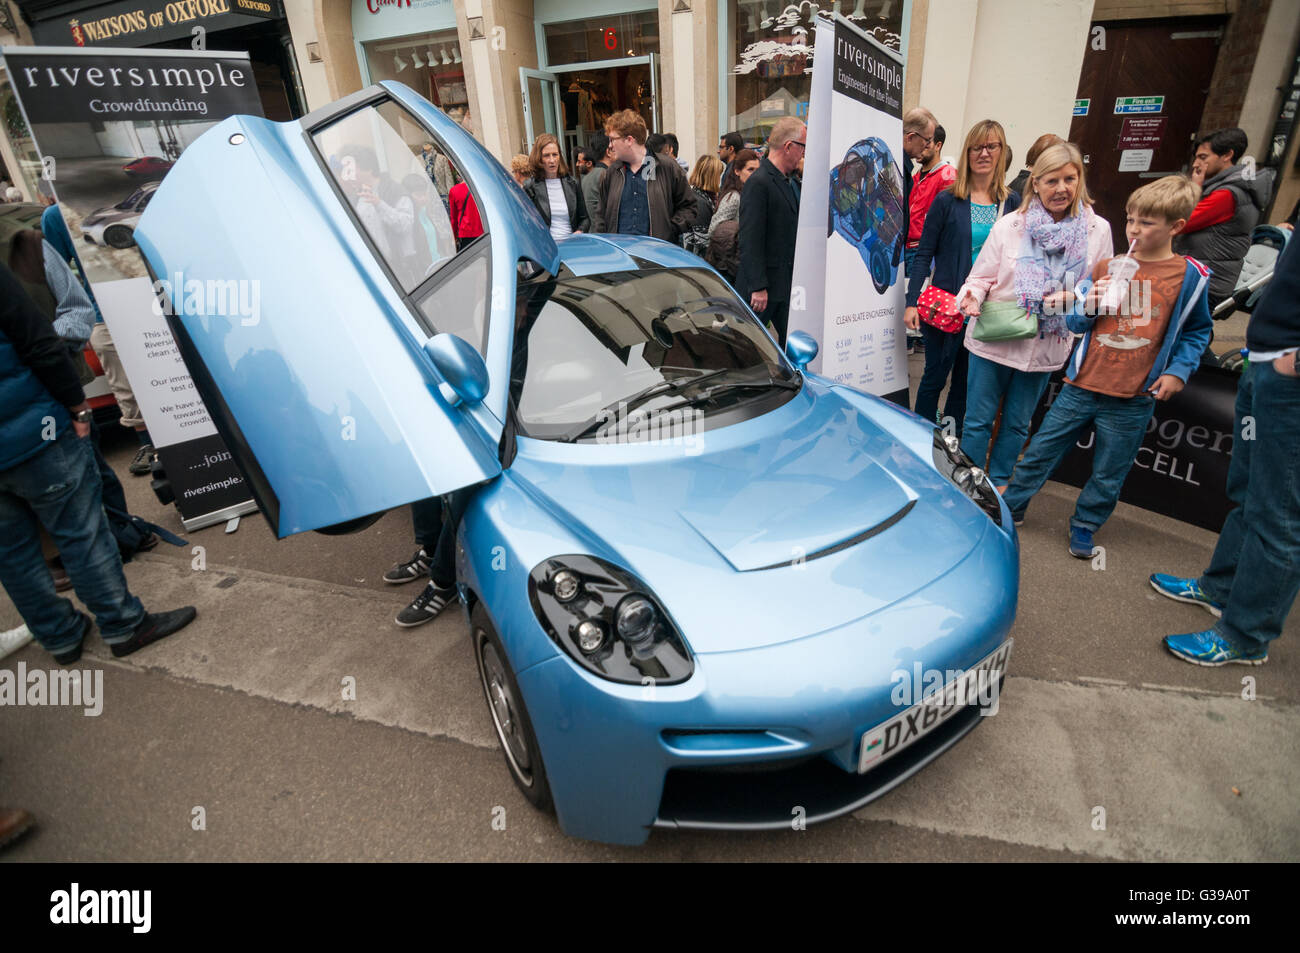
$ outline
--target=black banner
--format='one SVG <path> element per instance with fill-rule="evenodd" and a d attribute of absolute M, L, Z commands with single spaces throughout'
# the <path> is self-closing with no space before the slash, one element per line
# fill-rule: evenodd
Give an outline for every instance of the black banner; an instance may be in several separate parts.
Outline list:
<path fill-rule="evenodd" d="M 32 29 L 35 42 L 40 45 L 90 47 L 136 47 L 190 37 L 194 28 L 200 26 L 211 32 L 247 25 L 261 21 L 283 19 L 282 0 L 120 0 L 79 11 L 75 16 L 64 15 L 34 22 Z"/>
<path fill-rule="evenodd" d="M 832 90 L 881 111 L 894 118 L 902 118 L 902 104 L 903 65 L 850 30 L 836 28 L 835 33 Z"/>
<path fill-rule="evenodd" d="M 215 434 L 158 448 L 159 457 L 173 488 L 175 503 L 183 519 L 195 519 L 246 503 L 251 497 L 251 492 L 220 436 Z"/>
<path fill-rule="evenodd" d="M 32 126 L 43 123 L 90 121 L 202 120 L 249 112 L 249 101 L 257 102 L 256 82 L 246 55 L 207 54 L 198 62 L 191 56 L 145 51 L 127 62 L 119 55 L 104 55 L 72 49 L 6 53 L 4 57 L 10 79 Z"/>
<path fill-rule="evenodd" d="M 1232 506 L 1225 493 L 1235 429 L 1234 410 L 1239 374 L 1216 367 L 1202 367 L 1192 376 L 1184 390 L 1167 402 L 1157 402 L 1143 444 L 1123 486 L 1120 501 L 1218 532 Z M 1055 471 L 1051 479 L 1082 488 L 1091 475 L 1095 433 L 1090 426 Z M 1053 378 L 1034 416 L 1034 433 L 1063 384 L 1063 372 L 1058 372 Z"/>

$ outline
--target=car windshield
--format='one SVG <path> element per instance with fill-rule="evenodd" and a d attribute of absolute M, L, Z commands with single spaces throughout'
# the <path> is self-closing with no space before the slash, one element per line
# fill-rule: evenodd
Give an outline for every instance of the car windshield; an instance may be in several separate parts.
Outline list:
<path fill-rule="evenodd" d="M 145 194 L 144 188 L 133 191 L 127 198 L 117 205 L 113 207 L 120 210 L 132 210 Z"/>
<path fill-rule="evenodd" d="M 646 269 L 577 277 L 572 275 L 520 284 L 511 384 L 521 434 L 549 440 L 590 441 L 629 419 L 688 406 L 696 421 L 714 417 L 716 426 L 769 410 L 791 397 L 800 379 L 727 284 L 707 269 Z"/>

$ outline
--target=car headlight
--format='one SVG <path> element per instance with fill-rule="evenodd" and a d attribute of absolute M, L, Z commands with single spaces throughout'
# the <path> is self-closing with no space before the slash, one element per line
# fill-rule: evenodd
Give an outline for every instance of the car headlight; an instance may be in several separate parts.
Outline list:
<path fill-rule="evenodd" d="M 545 560 L 530 572 L 529 591 L 530 603 L 543 629 L 576 661 L 594 674 L 613 681 L 641 685 L 652 679 L 654 683 L 671 684 L 686 680 L 693 672 L 693 660 L 681 634 L 655 597 L 636 577 L 606 561 L 587 555 L 564 555 Z"/>
<path fill-rule="evenodd" d="M 1001 508 L 999 495 L 982 469 L 978 467 L 961 451 L 958 439 L 936 427 L 934 431 L 934 445 L 933 456 L 936 467 L 993 519 L 995 523 L 1001 525 Z"/>

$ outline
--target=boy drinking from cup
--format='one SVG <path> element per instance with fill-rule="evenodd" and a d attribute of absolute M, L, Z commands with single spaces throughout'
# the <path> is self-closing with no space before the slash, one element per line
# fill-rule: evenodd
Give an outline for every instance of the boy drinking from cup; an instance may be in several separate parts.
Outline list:
<path fill-rule="evenodd" d="M 1127 202 L 1127 236 L 1132 243 L 1129 262 L 1125 256 L 1099 262 L 1090 278 L 1075 288 L 1076 309 L 1066 317 L 1069 330 L 1083 335 L 1066 366 L 1066 380 L 1017 468 L 1004 498 L 1017 524 L 1022 523 L 1027 505 L 1088 425 L 1095 426 L 1096 443 L 1091 476 L 1079 495 L 1070 526 L 1069 553 L 1084 560 L 1094 555 L 1093 536 L 1113 511 L 1125 479 L 1140 448 L 1157 400 L 1167 400 L 1182 390 L 1209 341 L 1212 325 L 1207 294 L 1210 271 L 1198 262 L 1172 252 L 1172 238 L 1182 230 L 1199 197 L 1200 188 L 1184 176 L 1174 174 L 1136 189 Z M 1113 280 L 1129 282 L 1114 314 L 1101 307 Z"/>

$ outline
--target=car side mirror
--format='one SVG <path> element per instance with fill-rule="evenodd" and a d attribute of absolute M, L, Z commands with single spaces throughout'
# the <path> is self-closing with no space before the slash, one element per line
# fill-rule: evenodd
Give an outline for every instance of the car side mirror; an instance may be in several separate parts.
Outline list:
<path fill-rule="evenodd" d="M 786 355 L 799 371 L 803 371 L 808 364 L 817 356 L 819 349 L 817 341 L 809 334 L 803 331 L 795 331 L 788 335 L 786 345 Z"/>
<path fill-rule="evenodd" d="M 453 405 L 463 402 L 469 405 L 481 402 L 489 390 L 489 377 L 485 363 L 477 351 L 461 338 L 453 334 L 444 332 L 436 335 L 425 343 L 424 348 L 452 395 L 445 394 Z"/>

